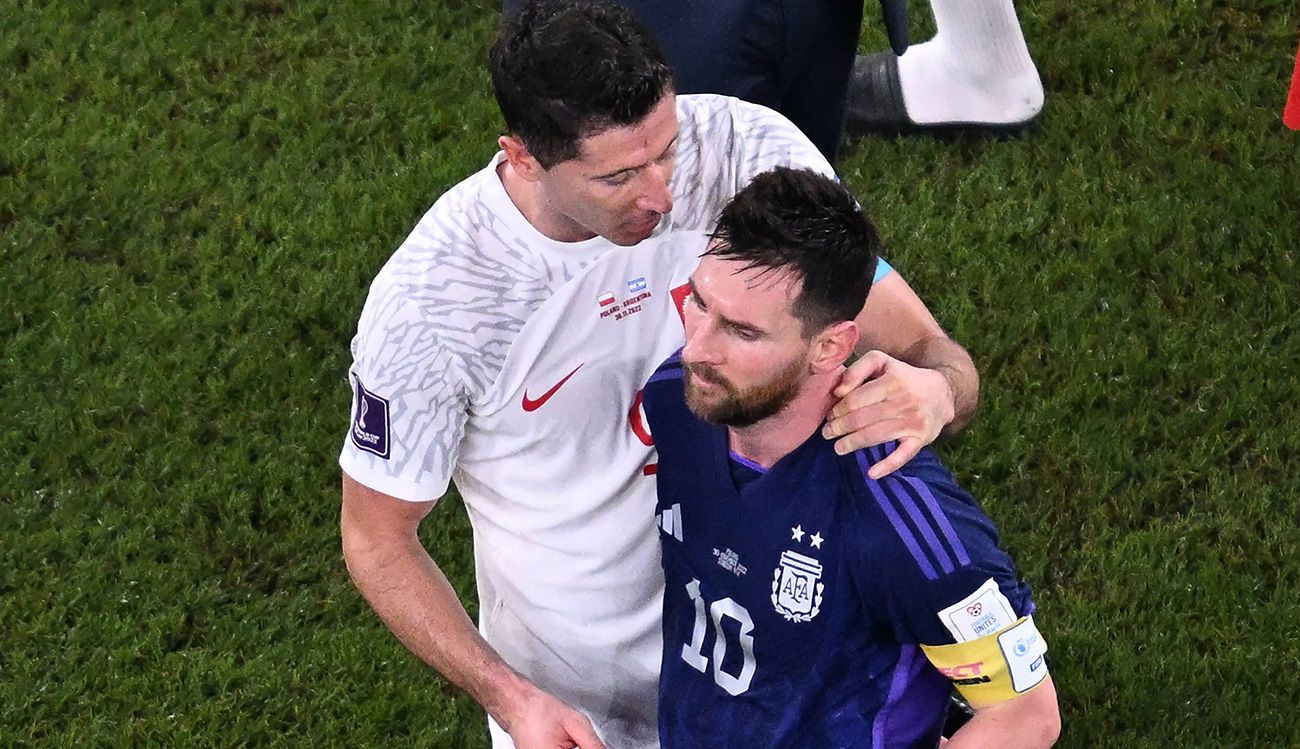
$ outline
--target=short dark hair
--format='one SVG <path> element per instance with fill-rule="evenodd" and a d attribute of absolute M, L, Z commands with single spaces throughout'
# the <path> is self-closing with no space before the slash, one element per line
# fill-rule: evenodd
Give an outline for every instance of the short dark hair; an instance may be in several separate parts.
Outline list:
<path fill-rule="evenodd" d="M 801 321 L 805 337 L 810 337 L 830 324 L 858 317 L 870 289 L 882 244 L 877 231 L 854 197 L 839 182 L 810 170 L 779 167 L 759 175 L 734 196 L 722 212 L 705 255 L 747 263 L 744 268 L 793 272 L 801 282 L 801 289 L 791 312 Z"/>
<path fill-rule="evenodd" d="M 506 17 L 490 53 L 490 70 L 495 95 L 508 130 L 522 141 L 544 169 L 580 154 L 579 139 L 615 126 L 627 126 L 642 121 L 673 87 L 672 71 L 656 43 L 624 7 L 600 0 L 531 0 Z"/>

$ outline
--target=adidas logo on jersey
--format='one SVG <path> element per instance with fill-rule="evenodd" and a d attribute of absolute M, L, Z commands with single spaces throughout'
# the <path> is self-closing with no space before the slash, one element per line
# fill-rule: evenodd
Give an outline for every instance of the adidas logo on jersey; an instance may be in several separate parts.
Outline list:
<path fill-rule="evenodd" d="M 682 525 L 681 518 L 681 508 L 680 504 L 675 504 L 670 508 L 666 509 L 661 512 L 658 520 L 659 527 L 665 534 L 674 538 L 679 542 L 683 541 Z"/>

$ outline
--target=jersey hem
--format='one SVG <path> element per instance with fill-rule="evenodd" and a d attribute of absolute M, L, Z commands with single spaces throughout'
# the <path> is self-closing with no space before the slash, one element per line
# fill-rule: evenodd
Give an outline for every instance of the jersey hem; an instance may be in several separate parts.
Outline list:
<path fill-rule="evenodd" d="M 339 466 L 346 475 L 366 487 L 405 502 L 437 502 L 446 492 L 450 481 L 440 491 L 434 491 L 432 485 L 412 487 L 410 483 L 390 477 L 377 475 L 366 469 L 360 461 L 349 459 L 348 452 L 343 452 L 339 458 Z"/>

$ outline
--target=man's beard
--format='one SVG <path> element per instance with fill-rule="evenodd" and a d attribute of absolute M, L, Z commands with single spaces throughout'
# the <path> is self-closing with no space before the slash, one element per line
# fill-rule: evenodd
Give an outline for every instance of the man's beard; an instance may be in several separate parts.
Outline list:
<path fill-rule="evenodd" d="M 797 360 L 766 382 L 741 390 L 737 389 L 709 366 L 686 364 L 685 392 L 687 405 L 694 414 L 706 421 L 724 426 L 740 428 L 747 427 L 775 415 L 791 402 L 798 393 L 804 371 L 804 361 Z M 698 377 L 704 381 L 721 387 L 723 393 L 720 398 L 710 401 L 705 398 L 694 383 L 694 377 Z"/>

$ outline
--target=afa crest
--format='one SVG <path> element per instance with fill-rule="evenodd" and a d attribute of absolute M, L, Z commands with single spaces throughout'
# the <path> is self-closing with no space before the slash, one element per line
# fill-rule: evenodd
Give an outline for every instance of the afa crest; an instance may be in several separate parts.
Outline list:
<path fill-rule="evenodd" d="M 783 615 L 787 620 L 795 622 L 808 622 L 819 613 L 823 596 L 824 584 L 820 582 L 823 567 L 818 560 L 787 549 L 780 557 L 780 563 L 774 572 L 771 600 L 777 612 Z"/>

